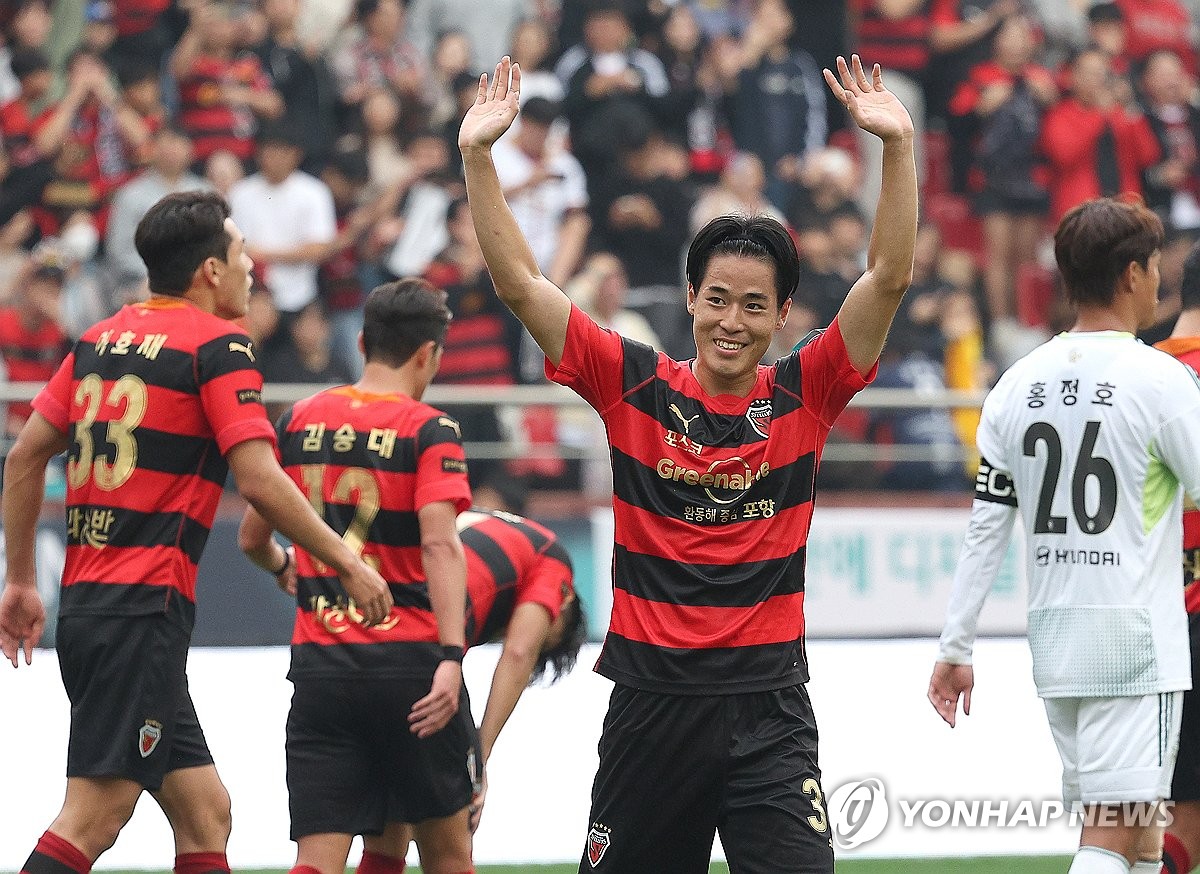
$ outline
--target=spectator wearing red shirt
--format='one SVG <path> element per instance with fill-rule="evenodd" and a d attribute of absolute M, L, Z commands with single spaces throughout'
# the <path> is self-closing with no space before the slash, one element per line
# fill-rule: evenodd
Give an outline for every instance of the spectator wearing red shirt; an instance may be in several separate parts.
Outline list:
<path fill-rule="evenodd" d="M 257 56 L 249 52 L 236 51 L 237 25 L 229 8 L 206 0 L 200 0 L 192 7 L 191 20 L 171 59 L 171 70 L 178 82 L 180 101 L 179 123 L 193 140 L 196 162 L 201 163 L 217 150 L 226 150 L 244 162 L 253 156 L 259 119 L 278 119 L 285 109 L 282 99 L 272 86 Z"/>
<path fill-rule="evenodd" d="M 17 214 L 39 201 L 51 174 L 50 164 L 33 143 L 33 127 L 39 106 L 49 91 L 53 80 L 49 62 L 44 53 L 36 49 L 19 47 L 12 51 L 11 64 L 12 70 L 20 85 L 19 96 L 0 106 L 0 137 L 8 159 L 7 173 L 0 173 L 0 225 L 5 225 Z"/>
<path fill-rule="evenodd" d="M 971 188 L 975 195 L 976 211 L 983 216 L 987 266 L 984 285 L 992 321 L 1012 319 L 1015 312 L 1015 279 L 1020 266 L 1034 261 L 1043 221 L 1049 205 L 1037 148 L 1044 110 L 1057 101 L 1058 93 L 1052 72 L 1032 62 L 1037 42 L 1031 20 L 1019 14 L 1004 21 L 996 35 L 993 58 L 972 68 L 966 81 L 962 82 L 950 102 L 951 113 L 970 122 L 974 128 Z"/>
<path fill-rule="evenodd" d="M 99 232 L 103 233 L 108 196 L 132 176 L 134 158 L 148 143 L 149 131 L 142 116 L 125 101 L 112 83 L 110 71 L 100 56 L 85 50 L 77 50 L 68 62 L 66 97 L 37 118 L 33 127 L 34 143 L 39 152 L 50 157 L 53 163 L 54 176 L 43 192 L 40 205 L 32 211 L 43 235 L 58 235 L 73 216 L 82 213 L 88 215 Z"/>
<path fill-rule="evenodd" d="M 1126 55 L 1139 68 L 1156 50 L 1169 49 L 1178 54 L 1189 73 L 1194 74 L 1196 70 L 1196 55 L 1192 40 L 1192 23 L 1188 12 L 1181 0 L 1116 0 L 1124 15 L 1126 30 Z"/>
<path fill-rule="evenodd" d="M 43 251 L 31 257 L 18 283 L 10 305 L 0 309 L 0 353 L 10 381 L 46 383 L 53 376 L 69 350 L 69 341 L 59 325 L 60 298 L 65 276 L 64 266 L 49 251 Z M 11 403 L 8 408 L 5 430 L 10 437 L 18 433 L 33 410 L 28 403 Z"/>
<path fill-rule="evenodd" d="M 1041 148 L 1050 165 L 1051 217 L 1055 223 L 1070 209 L 1088 199 L 1128 192 L 1142 193 L 1141 175 L 1159 162 L 1159 145 L 1145 117 L 1127 109 L 1114 100 L 1114 78 L 1107 56 L 1098 50 L 1089 49 L 1080 53 L 1070 66 L 1071 94 L 1048 111 L 1043 122 Z"/>

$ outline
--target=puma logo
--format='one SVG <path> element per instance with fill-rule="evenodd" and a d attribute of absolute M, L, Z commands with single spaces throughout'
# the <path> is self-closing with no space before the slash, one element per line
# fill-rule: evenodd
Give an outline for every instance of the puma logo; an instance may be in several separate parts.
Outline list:
<path fill-rule="evenodd" d="M 452 429 L 461 441 L 462 436 L 459 424 L 457 421 L 449 417 L 440 417 L 438 420 L 438 424 Z"/>
<path fill-rule="evenodd" d="M 231 341 L 228 345 L 228 351 L 232 352 L 239 351 L 245 353 L 252 363 L 257 361 L 250 345 Z"/>
<path fill-rule="evenodd" d="M 676 404 L 672 403 L 669 407 L 669 409 L 682 423 L 684 435 L 688 435 L 689 433 L 690 424 L 698 418 L 700 414 L 696 414 L 690 418 L 685 418 Z"/>

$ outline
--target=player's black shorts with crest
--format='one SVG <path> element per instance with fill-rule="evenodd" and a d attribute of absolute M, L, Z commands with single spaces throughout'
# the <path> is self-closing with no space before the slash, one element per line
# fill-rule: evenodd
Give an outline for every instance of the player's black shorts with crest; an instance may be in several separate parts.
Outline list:
<path fill-rule="evenodd" d="M 186 669 L 191 624 L 173 612 L 138 616 L 66 615 L 58 620 L 56 643 L 61 675 L 71 706 L 71 723 L 67 761 L 67 777 L 121 777 L 133 780 L 150 790 L 158 790 L 167 772 L 214 763 L 189 694 Z"/>
<path fill-rule="evenodd" d="M 392 822 L 416 822 L 453 815 L 468 805 L 473 790 L 474 734 L 469 701 L 464 686 L 457 715 L 441 730 L 423 740 L 410 731 L 408 718 L 412 705 L 430 692 L 429 679 L 333 679 L 297 678 L 287 723 L 286 756 L 292 839 L 323 833 L 376 835 Z"/>
<path fill-rule="evenodd" d="M 1171 801 L 1200 801 L 1200 691 L 1197 687 L 1200 683 L 1200 614 L 1188 614 L 1193 682 L 1192 688 L 1184 692 L 1178 751 L 1171 789 Z"/>
<path fill-rule="evenodd" d="M 737 874 L 826 874 L 833 871 L 833 854 L 817 762 L 817 731 L 807 690 L 802 686 L 738 695 L 689 696 L 654 693 L 617 685 L 612 694 L 599 745 L 600 762 L 593 788 L 589 830 L 579 870 L 582 874 L 707 874 L 715 831 L 719 831 L 731 871 Z"/>

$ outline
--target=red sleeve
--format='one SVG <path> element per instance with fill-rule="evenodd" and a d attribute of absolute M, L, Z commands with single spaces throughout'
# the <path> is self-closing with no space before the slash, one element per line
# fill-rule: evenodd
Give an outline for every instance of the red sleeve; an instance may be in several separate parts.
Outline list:
<path fill-rule="evenodd" d="M 864 378 L 850 361 L 840 329 L 839 321 L 836 317 L 828 328 L 799 351 L 803 398 L 805 406 L 815 410 L 823 424 L 830 427 L 854 395 L 875 379 L 878 367 L 878 361 Z"/>
<path fill-rule="evenodd" d="M 1074 111 L 1072 103 L 1064 102 L 1052 108 L 1045 117 L 1042 128 L 1041 149 L 1052 164 L 1059 168 L 1072 168 L 1094 154 L 1096 140 L 1104 127 L 1104 118 L 1099 113 Z"/>
<path fill-rule="evenodd" d="M 454 504 L 458 513 L 465 511 L 471 505 L 471 494 L 467 474 L 467 465 L 461 442 L 461 432 L 458 422 L 445 414 L 437 413 L 422 426 L 418 433 L 417 441 L 418 453 L 414 507 L 418 511 L 424 506 L 441 501 L 448 501 Z"/>
<path fill-rule="evenodd" d="M 929 13 L 932 24 L 936 26 L 953 25 L 959 23 L 961 19 L 958 0 L 934 0 Z"/>
<path fill-rule="evenodd" d="M 564 597 L 573 587 L 573 572 L 567 565 L 550 554 L 541 555 L 530 573 L 518 584 L 517 603 L 536 603 L 544 607 L 549 613 L 552 621 L 558 618 L 561 611 Z"/>
<path fill-rule="evenodd" d="M 66 357 L 50 381 L 35 397 L 32 402 L 33 409 L 43 416 L 51 425 L 61 432 L 68 432 L 70 422 L 71 389 L 73 381 L 74 355 L 72 351 Z"/>
<path fill-rule="evenodd" d="M 206 416 L 222 454 L 226 454 L 233 446 L 251 439 L 265 439 L 276 445 L 276 434 L 267 417 L 262 400 L 263 379 L 256 362 L 255 350 L 248 336 L 235 332 L 218 337 L 203 344 L 197 352 L 197 366 L 200 397 Z"/>
<path fill-rule="evenodd" d="M 602 328 L 578 307 L 573 305 L 569 319 L 566 341 L 562 358 L 556 369 L 547 359 L 545 371 L 547 378 L 576 392 L 602 415 L 619 400 L 622 392 L 622 374 L 624 359 L 624 349 L 620 335 Z"/>

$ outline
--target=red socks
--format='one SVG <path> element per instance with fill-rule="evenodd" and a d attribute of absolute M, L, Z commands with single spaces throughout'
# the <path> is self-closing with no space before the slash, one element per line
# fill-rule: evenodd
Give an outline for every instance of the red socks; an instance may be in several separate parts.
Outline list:
<path fill-rule="evenodd" d="M 89 874 L 92 863 L 77 847 L 50 831 L 46 831 L 38 842 L 34 850 L 22 868 L 20 874 L 65 874 L 64 867 L 77 874 Z"/>
<path fill-rule="evenodd" d="M 174 867 L 174 874 L 229 874 L 230 870 L 225 853 L 191 853 L 177 856 Z"/>
<path fill-rule="evenodd" d="M 355 874 L 403 874 L 406 866 L 405 860 L 378 853 L 364 850 Z"/>
<path fill-rule="evenodd" d="M 1162 861 L 1167 874 L 1188 874 L 1191 870 L 1192 862 L 1186 849 L 1177 836 L 1168 831 L 1164 836 Z"/>

